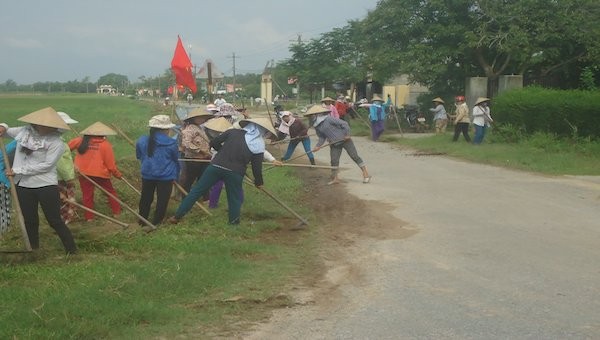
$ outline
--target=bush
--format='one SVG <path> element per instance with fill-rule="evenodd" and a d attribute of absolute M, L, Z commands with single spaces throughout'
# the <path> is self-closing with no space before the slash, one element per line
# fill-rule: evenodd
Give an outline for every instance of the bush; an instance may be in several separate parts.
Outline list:
<path fill-rule="evenodd" d="M 511 91 L 504 93 L 493 100 L 492 114 L 496 122 L 508 124 L 512 126 L 522 128 L 528 135 L 537 132 L 543 132 L 557 135 L 563 137 L 567 136 L 572 138 L 585 137 L 597 138 L 600 134 L 600 91 L 566 90 L 553 90 L 536 87 L 527 87 L 527 88 Z"/>
<path fill-rule="evenodd" d="M 521 126 L 517 126 L 510 123 L 502 123 L 500 124 L 494 125 L 493 134 L 491 134 L 491 142 L 514 143 L 518 143 L 525 139 L 526 135 L 524 130 Z"/>

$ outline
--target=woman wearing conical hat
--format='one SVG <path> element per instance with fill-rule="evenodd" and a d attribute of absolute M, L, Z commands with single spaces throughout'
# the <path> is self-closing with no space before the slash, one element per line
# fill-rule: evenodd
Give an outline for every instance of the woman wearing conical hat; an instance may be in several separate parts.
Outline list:
<path fill-rule="evenodd" d="M 204 127 L 208 136 L 211 141 L 222 133 L 232 128 L 240 129 L 239 125 L 236 127 L 223 117 L 217 117 L 219 118 L 212 119 L 205 123 Z M 224 185 L 224 180 L 219 180 L 213 185 L 209 191 L 209 208 L 214 209 L 218 207 L 221 192 Z M 269 151 L 265 149 L 264 151 L 263 158 L 268 162 L 272 162 L 274 166 L 279 166 L 283 164 L 276 160 Z M 243 204 L 244 199 L 243 188 L 240 192 L 240 200 Z M 213 157 L 217 154 L 216 150 L 210 148 L 213 153 Z"/>
<path fill-rule="evenodd" d="M 371 124 L 372 136 L 372 141 L 377 141 L 383 133 L 385 129 L 386 112 L 387 108 L 391 105 L 391 99 L 388 94 L 388 100 L 384 105 L 383 99 L 379 95 L 375 94 L 372 99 L 372 103 L 369 107 L 369 119 Z"/>
<path fill-rule="evenodd" d="M 483 97 L 479 97 L 476 101 L 472 111 L 473 120 L 473 124 L 475 128 L 475 135 L 473 139 L 473 144 L 477 145 L 481 144 L 484 138 L 487 129 L 493 121 L 490 111 L 489 105 L 490 99 Z"/>
<path fill-rule="evenodd" d="M 350 135 L 350 128 L 347 122 L 338 118 L 334 118 L 330 116 L 328 109 L 322 107 L 318 105 L 313 105 L 304 115 L 310 117 L 309 120 L 314 116 L 315 118 L 311 120 L 319 139 L 313 151 L 318 151 L 327 139 L 330 144 L 330 148 L 331 166 L 333 167 L 328 185 L 341 183 L 338 177 L 338 169 L 340 158 L 344 149 L 352 159 L 359 167 L 362 171 L 363 183 L 369 183 L 371 179 L 365 163 L 359 155 L 353 142 Z"/>
<path fill-rule="evenodd" d="M 330 97 L 326 97 L 321 100 L 322 106 L 323 107 L 329 110 L 331 116 L 335 118 L 340 118 L 340 116 L 335 105 L 334 106 L 335 100 Z"/>
<path fill-rule="evenodd" d="M 290 137 L 290 141 L 286 152 L 281 160 L 286 161 L 291 158 L 294 151 L 299 143 L 302 143 L 307 156 L 311 164 L 315 166 L 314 156 L 311 151 L 311 143 L 308 134 L 308 128 L 301 120 L 294 117 L 292 112 L 288 111 L 282 111 L 281 118 L 282 116 L 282 121 L 278 128 L 279 131 Z"/>
<path fill-rule="evenodd" d="M 19 200 L 30 244 L 33 249 L 39 249 L 39 225 L 38 206 L 41 206 L 49 225 L 54 229 L 61 240 L 67 253 L 75 253 L 77 248 L 70 230 L 61 218 L 60 211 L 60 204 L 56 166 L 64 151 L 64 144 L 60 137 L 61 131 L 70 129 L 53 108 L 47 107 L 17 119 L 30 124 L 26 126 L 10 128 L 5 124 L 0 124 L 0 136 L 7 135 L 15 139 L 17 143 L 14 161 L 12 168 L 6 170 L 7 175 L 14 176 Z"/>
<path fill-rule="evenodd" d="M 175 225 L 189 211 L 197 200 L 210 190 L 215 183 L 220 180 L 224 181 L 227 193 L 229 224 L 235 225 L 240 223 L 242 199 L 241 192 L 247 165 L 251 164 L 255 185 L 260 188 L 263 184 L 262 165 L 265 149 L 265 142 L 263 138 L 276 134 L 271 121 L 266 118 L 242 119 L 240 123 L 241 129 L 229 129 L 215 138 L 210 143 L 211 147 L 215 149 L 217 153 L 200 179 L 192 188 L 187 196 L 183 199 L 174 216 L 168 220 Z"/>
<path fill-rule="evenodd" d="M 445 102 L 439 97 L 435 97 L 432 101 L 434 107 L 429 109 L 434 115 L 433 120 L 435 124 L 436 133 L 443 133 L 446 131 L 448 120 L 448 116 L 444 106 Z"/>
<path fill-rule="evenodd" d="M 75 138 L 68 142 L 70 150 L 76 150 L 74 163 L 79 172 L 85 175 L 117 198 L 118 194 L 112 185 L 111 178 L 113 176 L 120 179 L 122 175 L 118 169 L 115 160 L 113 149 L 111 144 L 105 137 L 109 135 L 116 135 L 116 132 L 101 122 L 96 122 L 80 132 L 82 136 Z M 93 210 L 94 204 L 94 192 L 95 186 L 83 176 L 79 176 L 79 181 L 82 192 L 83 205 Z M 121 210 L 121 206 L 115 199 L 107 195 L 109 205 L 112 211 L 114 217 L 119 217 Z M 84 217 L 87 221 L 93 220 L 94 215 L 86 210 Z"/>
<path fill-rule="evenodd" d="M 210 119 L 214 118 L 214 115 L 201 109 L 196 109 L 189 112 L 184 121 L 184 126 L 181 133 L 181 148 L 183 151 L 183 158 L 187 159 L 206 160 L 210 160 L 212 156 L 210 150 L 209 139 L 202 125 Z M 196 162 L 184 162 L 183 166 L 185 175 L 180 183 L 187 193 L 192 185 L 202 174 L 208 165 L 208 163 Z"/>

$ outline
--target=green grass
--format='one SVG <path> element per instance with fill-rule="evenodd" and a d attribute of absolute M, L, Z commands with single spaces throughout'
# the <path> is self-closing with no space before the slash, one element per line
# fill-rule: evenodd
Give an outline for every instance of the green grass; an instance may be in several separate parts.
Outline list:
<path fill-rule="evenodd" d="M 587 140 L 574 141 L 554 138 L 543 134 L 534 135 L 524 139 L 517 143 L 506 143 L 498 141 L 498 137 L 493 135 L 493 131 L 486 136 L 483 145 L 476 146 L 466 143 L 461 135 L 457 143 L 451 142 L 452 136 L 449 130 L 446 134 L 420 138 L 400 138 L 396 136 L 384 136 L 382 140 L 389 141 L 421 150 L 431 152 L 441 152 L 453 157 L 475 162 L 552 175 L 600 175 L 600 143 Z"/>
<path fill-rule="evenodd" d="M 226 334 L 230 330 L 264 317 L 270 309 L 286 306 L 291 302 L 278 295 L 292 278 L 310 268 L 311 244 L 315 242 L 312 232 L 292 232 L 287 229 L 296 223 L 294 218 L 269 198 L 250 186 L 245 186 L 245 200 L 242 210 L 242 225 L 235 230 L 226 224 L 227 218 L 225 192 L 221 196 L 220 206 L 211 218 L 195 207 L 177 226 L 166 225 L 147 235 L 135 223 L 136 217 L 125 209 L 121 219 L 131 225 L 126 229 L 97 220 L 91 224 L 73 223 L 71 227 L 80 250 L 78 255 L 66 257 L 58 239 L 44 223 L 40 228 L 41 249 L 33 254 L 0 254 L 0 325 L 0 338 L 39 339 L 91 338 L 136 339 L 187 335 L 193 338 L 207 337 L 211 334 Z M 1 97 L 0 118 L 15 127 L 18 117 L 46 106 L 67 112 L 82 123 L 75 125 L 79 131 L 95 121 L 116 122 L 133 140 L 147 132 L 146 124 L 149 117 L 162 112 L 160 106 L 118 97 L 64 95 L 60 96 Z M 300 204 L 301 181 L 286 167 L 265 172 L 266 187 L 307 219 L 312 217 L 311 212 Z M 132 147 L 124 140 L 117 136 L 110 137 L 117 154 L 117 164 L 128 180 L 139 186 L 139 168 Z M 0 241 L 2 250 L 22 248 L 19 228 L 14 226 Z M 131 189 L 113 180 L 120 198 L 136 210 L 139 197 Z M 96 209 L 107 214 L 111 211 L 98 193 Z M 178 204 L 172 203 L 167 216 L 171 216 Z"/>

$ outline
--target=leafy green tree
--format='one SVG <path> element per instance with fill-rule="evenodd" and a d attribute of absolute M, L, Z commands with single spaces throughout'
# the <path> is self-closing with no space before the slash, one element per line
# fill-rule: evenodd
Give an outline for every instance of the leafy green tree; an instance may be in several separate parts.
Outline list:
<path fill-rule="evenodd" d="M 463 85 L 464 78 L 468 76 L 486 76 L 492 79 L 506 73 L 523 74 L 529 73 L 533 77 L 543 77 L 563 69 L 569 64 L 587 62 L 597 62 L 600 41 L 594 37 L 600 36 L 600 27 L 596 23 L 599 13 L 600 2 L 593 0 L 427 0 L 420 1 L 406 0 L 381 0 L 378 5 L 363 21 L 366 49 L 366 62 L 373 67 L 374 76 L 379 79 L 402 73 L 409 74 L 412 80 L 439 89 L 460 89 Z"/>
<path fill-rule="evenodd" d="M 278 72 L 298 78 L 301 93 L 308 93 L 312 99 L 314 92 L 324 86 L 330 90 L 333 84 L 340 84 L 347 88 L 353 88 L 357 82 L 364 80 L 369 66 L 363 62 L 364 56 L 362 26 L 361 21 L 351 21 L 344 27 L 335 29 L 307 42 L 300 42 L 291 46 L 292 57 L 278 64 Z"/>

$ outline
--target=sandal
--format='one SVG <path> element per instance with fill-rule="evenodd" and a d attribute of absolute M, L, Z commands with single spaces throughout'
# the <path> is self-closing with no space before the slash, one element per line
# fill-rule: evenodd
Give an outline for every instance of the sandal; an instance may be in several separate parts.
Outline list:
<path fill-rule="evenodd" d="M 328 182 L 327 185 L 331 185 L 338 184 L 341 182 L 338 180 L 332 180 Z"/>
<path fill-rule="evenodd" d="M 363 179 L 363 183 L 365 184 L 370 183 L 370 181 L 372 177 L 373 176 L 367 176 L 369 177 L 364 177 Z"/>

